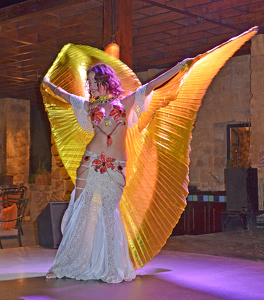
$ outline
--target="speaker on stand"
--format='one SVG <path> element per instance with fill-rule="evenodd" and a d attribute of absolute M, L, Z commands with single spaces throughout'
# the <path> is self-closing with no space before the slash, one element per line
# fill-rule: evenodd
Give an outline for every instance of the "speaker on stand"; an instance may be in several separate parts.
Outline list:
<path fill-rule="evenodd" d="M 221 223 L 222 231 L 227 231 L 239 229 L 245 229 L 254 228 L 256 224 L 256 220 L 255 215 L 258 210 L 258 177 L 257 168 L 251 168 L 247 169 L 225 169 L 226 191 L 226 195 L 227 211 L 221 214 Z"/>
<path fill-rule="evenodd" d="M 58 248 L 62 238 L 61 229 L 61 223 L 64 213 L 68 206 L 69 202 L 50 202 L 44 209 L 38 217 L 37 220 L 37 226 L 39 245 L 44 247 L 51 248 Z"/>

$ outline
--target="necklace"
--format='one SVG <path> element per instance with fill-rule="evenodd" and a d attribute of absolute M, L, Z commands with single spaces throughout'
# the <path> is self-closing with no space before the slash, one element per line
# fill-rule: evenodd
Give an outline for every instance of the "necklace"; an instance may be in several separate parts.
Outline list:
<path fill-rule="evenodd" d="M 112 95 L 111 94 L 100 96 L 96 98 L 95 99 L 91 93 L 91 96 L 90 101 L 95 102 L 97 104 L 105 104 L 109 103 L 114 99 L 116 98 Z"/>

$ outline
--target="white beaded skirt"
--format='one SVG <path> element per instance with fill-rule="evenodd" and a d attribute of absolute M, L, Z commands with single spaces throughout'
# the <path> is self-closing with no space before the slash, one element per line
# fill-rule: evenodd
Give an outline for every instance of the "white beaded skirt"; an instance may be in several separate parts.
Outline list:
<path fill-rule="evenodd" d="M 109 169 L 103 174 L 91 167 L 88 174 L 85 188 L 75 202 L 75 189 L 72 193 L 69 206 L 64 215 L 62 222 L 62 229 L 63 237 L 50 272 L 54 272 L 58 278 L 66 277 L 78 280 L 100 280 L 110 283 L 118 283 L 124 280 L 129 281 L 135 278 L 136 274 L 129 256 L 128 246 L 126 234 L 121 217 L 119 206 L 123 190 L 124 182 L 124 177 L 119 171 Z"/>

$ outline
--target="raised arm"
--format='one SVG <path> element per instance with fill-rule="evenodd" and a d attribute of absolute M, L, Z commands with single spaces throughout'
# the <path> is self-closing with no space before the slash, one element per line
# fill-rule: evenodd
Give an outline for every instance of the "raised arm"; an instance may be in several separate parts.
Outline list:
<path fill-rule="evenodd" d="M 193 59 L 189 58 L 187 58 L 177 64 L 172 68 L 167 71 L 156 78 L 147 83 L 146 88 L 146 96 L 148 96 L 153 90 L 161 85 L 170 79 L 174 76 L 181 70 L 185 63 Z"/>
<path fill-rule="evenodd" d="M 181 62 L 176 65 L 175 66 L 151 81 L 144 86 L 146 86 L 145 95 L 146 96 L 150 95 L 153 90 L 161 85 L 170 79 L 174 76 L 181 70 L 185 63 L 189 62 L 187 61 L 192 61 L 192 58 L 186 58 Z M 127 111 L 131 111 L 130 110 L 134 103 L 135 99 L 135 93 L 132 93 L 124 98 L 123 103 L 124 104 Z"/>
<path fill-rule="evenodd" d="M 43 83 L 48 87 L 51 89 L 54 94 L 59 96 L 69 103 L 70 104 L 71 104 L 70 101 L 70 96 L 71 94 L 67 92 L 63 89 L 61 87 L 57 87 L 55 84 L 51 83 L 49 78 L 48 77 L 44 77 L 43 79 Z"/>

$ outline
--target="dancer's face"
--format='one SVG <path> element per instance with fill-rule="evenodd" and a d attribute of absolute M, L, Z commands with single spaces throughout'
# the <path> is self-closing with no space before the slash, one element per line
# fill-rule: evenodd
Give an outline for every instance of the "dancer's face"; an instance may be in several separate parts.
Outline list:
<path fill-rule="evenodd" d="M 95 73 L 93 72 L 89 72 L 88 75 L 88 82 L 89 88 L 92 93 L 95 99 L 96 98 L 100 96 L 103 96 L 107 94 L 107 90 L 106 89 L 103 85 L 99 85 L 99 88 L 95 79 Z"/>

